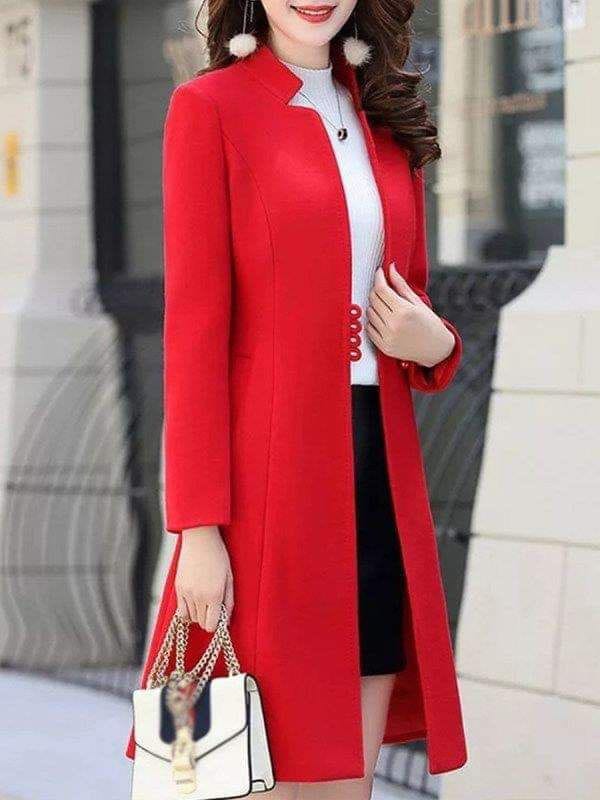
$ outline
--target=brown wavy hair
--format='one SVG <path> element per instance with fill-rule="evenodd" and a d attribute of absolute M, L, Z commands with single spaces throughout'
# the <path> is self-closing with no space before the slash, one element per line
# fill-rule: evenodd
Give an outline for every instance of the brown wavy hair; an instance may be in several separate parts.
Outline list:
<path fill-rule="evenodd" d="M 427 104 L 418 91 L 423 73 L 406 69 L 412 35 L 411 19 L 416 5 L 412 0 L 358 0 L 354 12 L 332 41 L 332 46 L 340 46 L 344 37 L 354 35 L 354 16 L 358 27 L 359 35 L 372 45 L 372 56 L 368 63 L 356 69 L 363 107 L 372 124 L 388 126 L 392 132 L 394 139 L 408 151 L 412 169 L 416 169 L 439 158 L 441 154 L 436 127 L 429 114 Z M 203 1 L 196 17 L 196 29 L 205 38 L 209 56 L 209 65 L 197 74 L 201 74 L 226 66 L 236 60 L 228 51 L 227 41 L 242 30 L 244 0 L 208 0 L 208 32 L 201 31 L 198 22 L 203 8 L 207 0 Z M 260 42 L 266 43 L 269 29 L 267 17 L 261 3 L 256 2 L 252 31 Z"/>

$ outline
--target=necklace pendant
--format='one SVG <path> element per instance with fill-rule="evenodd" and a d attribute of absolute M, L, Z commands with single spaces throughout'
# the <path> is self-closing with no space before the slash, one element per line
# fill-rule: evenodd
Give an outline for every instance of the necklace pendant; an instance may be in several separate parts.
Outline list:
<path fill-rule="evenodd" d="M 347 139 L 348 135 L 348 131 L 347 128 L 343 127 L 337 130 L 337 139 L 341 141 Z"/>

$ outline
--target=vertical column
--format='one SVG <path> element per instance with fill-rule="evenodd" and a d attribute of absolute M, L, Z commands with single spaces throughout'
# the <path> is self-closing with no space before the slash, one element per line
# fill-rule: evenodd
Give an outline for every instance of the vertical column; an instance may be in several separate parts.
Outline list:
<path fill-rule="evenodd" d="M 443 779 L 442 800 L 494 800 L 502 796 L 524 800 L 591 800 L 600 794 L 600 676 L 596 651 L 600 621 L 600 357 L 600 235 L 596 197 L 600 179 L 600 107 L 591 100 L 600 81 L 600 5 L 588 2 L 587 27 L 566 34 L 567 244 L 552 249 L 538 279 L 502 312 L 483 468 L 479 487 L 457 650 L 470 753 L 470 764 Z"/>
<path fill-rule="evenodd" d="M 477 24 L 479 17 L 479 6 L 472 8 L 469 0 L 461 0 L 451 3 L 442 1 L 439 8 L 441 33 L 441 74 L 439 102 L 439 132 L 444 151 L 444 157 L 438 166 L 437 170 L 439 261 L 445 264 L 459 264 L 467 261 L 468 243 L 469 162 L 468 151 L 468 112 L 469 48 L 464 26 L 467 12 L 471 12 L 473 25 Z"/>
<path fill-rule="evenodd" d="M 436 191 L 438 198 L 439 261 L 446 265 L 462 265 L 476 258 L 481 242 L 488 233 L 500 226 L 500 209 L 493 175 L 495 154 L 497 149 L 495 132 L 496 124 L 492 103 L 494 97 L 497 66 L 490 23 L 492 4 L 482 0 L 462 0 L 453 4 L 443 0 L 440 4 L 441 64 L 442 78 L 440 82 L 439 126 L 443 157 L 438 165 Z"/>
<path fill-rule="evenodd" d="M 114 664 L 130 660 L 133 651 L 130 566 L 135 544 L 130 515 L 127 482 L 126 413 L 122 400 L 120 350 L 114 327 L 95 302 L 92 233 L 90 114 L 90 8 L 86 0 L 0 0 L 0 336 L 0 568 L 0 661 L 17 665 Z"/>

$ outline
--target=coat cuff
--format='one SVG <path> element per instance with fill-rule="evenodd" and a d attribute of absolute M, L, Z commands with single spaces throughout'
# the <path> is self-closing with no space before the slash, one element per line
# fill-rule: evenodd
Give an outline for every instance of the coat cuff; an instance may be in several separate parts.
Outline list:
<path fill-rule="evenodd" d="M 457 329 L 452 323 L 445 319 L 441 318 L 444 325 L 453 333 L 455 342 L 452 350 L 446 358 L 431 367 L 424 366 L 413 361 L 400 361 L 401 368 L 405 370 L 411 387 L 422 392 L 432 393 L 445 390 L 454 379 L 462 357 L 462 341 Z"/>
<path fill-rule="evenodd" d="M 227 509 L 223 509 L 222 513 L 209 516 L 183 518 L 171 518 L 167 515 L 165 530 L 170 533 L 179 534 L 183 531 L 198 527 L 219 526 L 225 526 L 229 525 L 231 521 L 231 517 Z"/>

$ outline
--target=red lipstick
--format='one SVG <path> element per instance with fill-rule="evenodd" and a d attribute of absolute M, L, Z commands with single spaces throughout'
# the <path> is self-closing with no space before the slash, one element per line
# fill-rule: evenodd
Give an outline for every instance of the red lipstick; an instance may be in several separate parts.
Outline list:
<path fill-rule="evenodd" d="M 291 6 L 296 13 L 304 19 L 312 24 L 316 24 L 324 22 L 330 19 L 336 7 L 331 5 L 308 5 L 304 6 Z"/>

